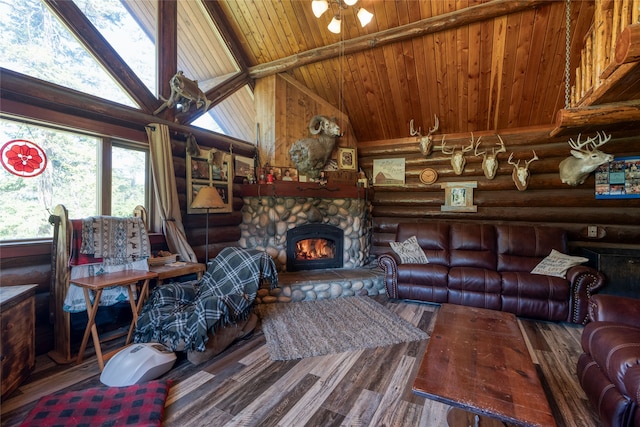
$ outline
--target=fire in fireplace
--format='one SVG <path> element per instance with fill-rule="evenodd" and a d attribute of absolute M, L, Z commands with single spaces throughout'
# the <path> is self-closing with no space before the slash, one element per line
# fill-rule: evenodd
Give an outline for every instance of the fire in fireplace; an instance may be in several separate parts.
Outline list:
<path fill-rule="evenodd" d="M 292 271 L 333 268 L 343 268 L 343 261 L 344 233 L 342 229 L 328 224 L 305 224 L 287 231 L 287 271 Z"/>

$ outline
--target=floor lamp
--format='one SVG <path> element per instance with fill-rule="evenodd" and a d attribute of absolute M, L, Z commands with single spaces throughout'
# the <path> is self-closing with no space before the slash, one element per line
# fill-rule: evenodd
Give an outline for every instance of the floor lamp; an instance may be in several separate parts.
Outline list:
<path fill-rule="evenodd" d="M 200 189 L 192 203 L 190 208 L 201 209 L 206 209 L 206 236 L 205 259 L 205 263 L 208 267 L 208 240 L 209 234 L 208 230 L 209 226 L 209 210 L 223 208 L 225 204 L 218 192 L 214 187 L 206 186 Z"/>

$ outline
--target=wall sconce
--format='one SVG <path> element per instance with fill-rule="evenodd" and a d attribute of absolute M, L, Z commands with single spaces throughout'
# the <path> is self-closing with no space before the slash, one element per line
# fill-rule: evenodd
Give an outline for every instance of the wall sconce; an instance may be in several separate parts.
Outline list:
<path fill-rule="evenodd" d="M 311 5 L 313 13 L 316 18 L 320 18 L 330 7 L 334 5 L 338 7 L 338 12 L 342 9 L 345 9 L 356 4 L 358 0 L 313 0 Z M 363 27 L 370 23 L 374 15 L 363 8 L 359 8 L 357 14 L 358 19 L 362 27 Z M 332 19 L 327 28 L 333 33 L 338 34 L 341 32 L 341 16 L 337 13 Z"/>

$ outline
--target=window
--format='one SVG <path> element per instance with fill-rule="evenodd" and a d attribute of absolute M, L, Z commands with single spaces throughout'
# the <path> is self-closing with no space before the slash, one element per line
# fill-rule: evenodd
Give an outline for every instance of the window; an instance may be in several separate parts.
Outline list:
<path fill-rule="evenodd" d="M 31 141 L 43 150 L 47 159 L 47 166 L 43 173 L 33 177 L 17 176 L 0 167 L 0 240 L 15 240 L 53 237 L 53 229 L 48 220 L 50 213 L 57 204 L 65 205 L 73 219 L 101 214 L 129 216 L 136 205 L 149 206 L 146 186 L 149 168 L 148 151 L 143 147 L 121 142 L 106 143 L 103 138 L 76 132 L 0 118 L 0 147 L 15 139 Z M 105 163 L 114 165 L 110 181 L 101 178 L 106 174 L 101 167 Z M 103 194 L 111 195 L 106 200 L 111 206 L 110 211 L 102 206 Z M 104 162 L 100 155 L 104 152 L 111 155 L 111 162 Z"/>

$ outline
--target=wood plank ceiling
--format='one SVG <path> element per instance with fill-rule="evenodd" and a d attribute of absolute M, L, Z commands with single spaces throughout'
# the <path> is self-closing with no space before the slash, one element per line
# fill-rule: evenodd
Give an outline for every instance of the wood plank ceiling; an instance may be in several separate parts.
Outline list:
<path fill-rule="evenodd" d="M 359 0 L 355 6 L 344 8 L 334 6 L 318 19 L 312 13 L 310 0 L 192 0 L 177 2 L 177 65 L 187 76 L 200 82 L 208 97 L 217 103 L 214 115 L 236 127 L 230 134 L 248 141 L 255 141 L 255 110 L 251 89 L 254 79 L 278 72 L 285 72 L 348 115 L 356 138 L 359 142 L 409 137 L 409 122 L 414 119 L 416 128 L 426 129 L 432 126 L 436 115 L 441 123 L 438 133 L 445 134 L 537 127 L 553 127 L 557 111 L 565 107 L 565 0 Z M 595 1 L 572 0 L 570 17 L 571 51 L 570 66 L 572 71 L 578 66 L 586 34 L 592 25 Z M 122 0 L 149 34 L 155 34 L 158 13 L 156 1 Z M 363 28 L 356 21 L 357 8 L 362 6 L 374 14 L 373 21 Z M 335 35 L 326 28 L 335 12 L 342 16 L 342 34 Z"/>
<path fill-rule="evenodd" d="M 231 33 L 225 36 L 234 40 L 247 60 L 250 71 L 285 58 L 293 59 L 307 51 L 333 45 L 338 51 L 337 56 L 291 68 L 287 72 L 310 89 L 348 114 L 358 141 L 409 137 L 409 121 L 414 118 L 416 127 L 428 128 L 433 125 L 434 114 L 440 118 L 440 134 L 554 125 L 556 111 L 565 107 L 564 87 L 565 45 L 565 1 L 530 2 L 473 0 L 395 1 L 361 0 L 353 7 L 341 10 L 343 32 L 337 36 L 326 29 L 333 13 L 327 12 L 318 20 L 312 13 L 310 0 L 250 1 L 223 0 L 216 2 Z M 382 45 L 376 45 L 353 52 L 340 53 L 340 46 L 348 46 L 349 41 L 420 21 L 462 11 L 463 20 L 473 21 L 479 10 L 493 6 L 497 9 L 519 6 L 521 10 L 462 24 L 441 31 L 433 25 L 422 35 Z M 577 68 L 584 37 L 592 23 L 594 12 L 594 1 L 571 1 L 571 69 Z M 361 29 L 355 15 L 360 5 L 374 14 L 373 22 Z"/>

